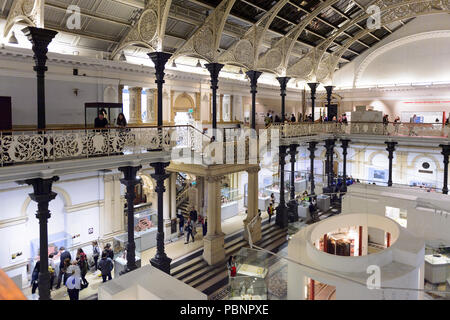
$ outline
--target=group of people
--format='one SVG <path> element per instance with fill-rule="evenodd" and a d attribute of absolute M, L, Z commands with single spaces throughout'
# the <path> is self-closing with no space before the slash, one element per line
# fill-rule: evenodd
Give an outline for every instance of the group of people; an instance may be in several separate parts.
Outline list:
<path fill-rule="evenodd" d="M 105 109 L 103 109 L 99 111 L 97 118 L 95 118 L 94 123 L 94 127 L 97 128 L 105 128 L 109 127 L 109 123 L 107 119 L 107 114 Z M 116 121 L 116 126 L 120 128 L 125 128 L 127 125 L 127 121 L 123 113 L 119 113 L 119 114 Z"/>
<path fill-rule="evenodd" d="M 72 259 L 71 253 L 64 247 L 60 247 L 59 250 L 60 261 L 58 274 L 56 276 L 56 265 L 53 257 L 59 252 L 51 253 L 48 257 L 48 262 L 50 277 L 50 290 L 59 289 L 62 282 L 67 288 L 70 300 L 79 300 L 79 292 L 90 285 L 86 279 L 86 275 L 90 268 L 87 256 L 82 248 L 78 248 L 75 259 Z M 92 246 L 93 252 L 92 257 L 94 261 L 93 265 L 96 270 L 100 270 L 104 283 L 106 279 L 111 280 L 112 276 L 114 253 L 109 243 L 105 245 L 104 249 L 101 253 L 97 241 L 93 241 Z M 40 261 L 39 256 L 32 273 L 31 286 L 32 284 L 32 294 L 35 294 L 37 288 L 39 283 Z M 55 288 L 53 288 L 56 277 L 57 281 Z"/>
<path fill-rule="evenodd" d="M 207 232 L 207 218 L 199 215 L 195 207 L 192 207 L 189 213 L 189 216 L 186 221 L 184 215 L 179 211 L 176 216 L 179 220 L 179 233 L 182 237 L 186 231 L 186 240 L 185 244 L 189 244 L 189 239 L 192 238 L 192 242 L 196 241 L 195 240 L 195 236 L 197 232 L 196 227 L 199 222 L 202 226 L 202 233 L 204 237 Z"/>
<path fill-rule="evenodd" d="M 312 114 L 304 114 L 299 113 L 297 118 L 294 114 L 289 115 L 285 113 L 285 122 L 289 123 L 304 122 L 313 122 Z M 332 122 L 339 123 L 348 124 L 347 115 L 344 113 L 338 117 L 334 116 L 331 119 L 327 116 L 321 116 L 314 122 Z M 281 123 L 282 119 L 279 115 L 274 113 L 274 111 L 270 110 L 265 117 L 264 121 L 266 127 L 273 123 Z"/>

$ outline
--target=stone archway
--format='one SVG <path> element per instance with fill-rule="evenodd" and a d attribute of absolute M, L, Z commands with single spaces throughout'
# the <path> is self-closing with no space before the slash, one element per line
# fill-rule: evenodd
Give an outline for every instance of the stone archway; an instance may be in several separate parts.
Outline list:
<path fill-rule="evenodd" d="M 184 92 L 177 96 L 173 104 L 171 119 L 174 120 L 177 112 L 190 112 L 192 109 L 194 118 L 197 122 L 199 120 L 198 115 L 198 109 L 195 104 L 194 100 L 188 93 Z"/>

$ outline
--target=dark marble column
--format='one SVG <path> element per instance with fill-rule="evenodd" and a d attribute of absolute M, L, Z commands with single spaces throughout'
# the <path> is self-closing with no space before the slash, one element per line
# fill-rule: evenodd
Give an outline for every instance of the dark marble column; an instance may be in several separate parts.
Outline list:
<path fill-rule="evenodd" d="M 332 193 L 333 191 L 333 186 L 332 188 L 333 182 L 333 178 L 334 174 L 333 169 L 333 159 L 335 143 L 335 139 L 326 139 L 325 142 L 326 153 L 327 161 L 327 188 L 324 188 L 324 193 Z"/>
<path fill-rule="evenodd" d="M 310 153 L 310 186 L 311 184 L 310 190 L 311 188 L 310 193 L 311 195 L 315 195 L 315 186 L 314 171 L 314 167 L 315 151 L 317 150 L 316 145 L 317 147 L 317 142 L 315 141 L 311 141 L 310 140 L 308 149 Z"/>
<path fill-rule="evenodd" d="M 216 133 L 215 132 L 217 128 L 217 99 L 218 79 L 219 74 L 224 65 L 223 64 L 215 63 L 211 63 L 205 65 L 210 74 L 211 79 L 212 99 L 212 124 L 213 134 L 215 137 Z"/>
<path fill-rule="evenodd" d="M 290 161 L 291 165 L 290 180 L 290 201 L 288 202 L 289 220 L 289 221 L 293 222 L 298 221 L 298 203 L 296 199 L 295 198 L 295 165 L 296 161 L 297 149 L 298 145 L 294 144 L 292 144 L 289 148 Z"/>
<path fill-rule="evenodd" d="M 155 82 L 157 85 L 157 126 L 162 128 L 163 124 L 163 84 L 165 83 L 164 78 L 165 74 L 164 72 L 166 64 L 168 60 L 172 55 L 168 53 L 160 52 L 152 52 L 148 54 L 149 58 L 151 59 L 155 66 L 155 74 L 156 78 Z"/>
<path fill-rule="evenodd" d="M 251 127 L 254 131 L 256 128 L 256 101 L 257 85 L 257 81 L 260 76 L 262 72 L 250 70 L 250 71 L 246 72 L 246 74 L 249 78 L 250 79 L 251 89 L 250 91 L 252 95 L 251 120 Z"/>
<path fill-rule="evenodd" d="M 387 146 L 386 150 L 388 151 L 389 155 L 388 154 L 389 162 L 389 174 L 388 185 L 390 188 L 393 184 L 392 177 L 392 167 L 394 155 L 395 147 L 397 144 L 397 142 L 390 141 L 386 141 L 385 143 Z"/>
<path fill-rule="evenodd" d="M 442 154 L 444 157 L 444 170 L 443 189 L 443 194 L 448 194 L 448 171 L 449 163 L 450 149 L 450 145 L 440 145 L 440 146 L 442 149 Z"/>
<path fill-rule="evenodd" d="M 37 104 L 38 108 L 37 113 L 38 119 L 38 129 L 46 129 L 45 100 L 45 73 L 48 69 L 46 65 L 47 58 L 48 46 L 58 32 L 51 30 L 33 27 L 27 27 L 21 30 L 32 44 L 32 48 L 34 55 L 35 65 L 33 69 L 36 73 L 37 77 Z"/>
<path fill-rule="evenodd" d="M 308 83 L 308 87 L 309 86 L 311 90 L 312 112 L 312 120 L 314 123 L 315 119 L 315 115 L 314 114 L 315 108 L 316 90 L 320 83 L 315 82 L 313 83 Z"/>
<path fill-rule="evenodd" d="M 278 82 L 279 80 L 280 86 L 281 106 L 281 114 L 282 112 L 281 118 L 281 122 L 284 123 L 286 119 L 285 118 L 285 100 L 286 94 L 287 84 L 291 78 L 289 77 L 277 77 Z"/>
<path fill-rule="evenodd" d="M 39 248 L 40 256 L 40 265 L 38 285 L 39 293 L 39 300 L 51 300 L 50 289 L 50 275 L 48 269 L 48 220 L 50 217 L 49 202 L 54 199 L 58 195 L 52 191 L 52 184 L 60 179 L 56 175 L 54 177 L 45 179 L 39 178 L 25 180 L 25 183 L 33 187 L 33 193 L 29 194 L 30 198 L 37 203 L 38 209 L 36 214 L 36 218 L 39 219 L 40 232 L 39 236 L 40 240 Z"/>
<path fill-rule="evenodd" d="M 284 168 L 286 163 L 285 158 L 287 154 L 287 146 L 279 146 L 279 152 L 280 180 L 279 185 L 280 199 L 278 207 L 276 209 L 276 224 L 281 228 L 286 228 L 288 225 L 288 217 L 287 208 L 285 202 L 285 193 L 284 176 L 285 170 Z"/>
<path fill-rule="evenodd" d="M 128 232 L 127 257 L 127 267 L 122 273 L 126 273 L 137 269 L 135 254 L 136 247 L 134 237 L 134 201 L 136 196 L 135 191 L 135 187 L 140 181 L 136 178 L 137 172 L 143 167 L 139 166 L 128 166 L 117 168 L 124 174 L 124 178 L 119 181 L 126 187 L 126 193 L 125 197 L 127 201 Z"/>
<path fill-rule="evenodd" d="M 157 244 L 157 252 L 154 258 L 150 260 L 151 265 L 169 274 L 170 274 L 170 267 L 171 259 L 166 255 L 164 245 L 164 231 L 163 198 L 163 194 L 165 191 L 164 180 L 168 178 L 171 174 L 167 174 L 165 169 L 170 163 L 166 163 L 159 162 L 149 164 L 155 169 L 155 173 L 150 176 L 156 180 L 156 186 L 155 190 L 157 194 L 158 204 L 157 211 L 158 221 Z"/>
<path fill-rule="evenodd" d="M 341 144 L 343 156 L 343 182 L 341 188 L 341 192 L 347 192 L 347 186 L 346 182 L 347 176 L 347 156 L 348 152 L 347 151 L 349 144 L 352 141 L 348 139 L 341 139 Z"/>

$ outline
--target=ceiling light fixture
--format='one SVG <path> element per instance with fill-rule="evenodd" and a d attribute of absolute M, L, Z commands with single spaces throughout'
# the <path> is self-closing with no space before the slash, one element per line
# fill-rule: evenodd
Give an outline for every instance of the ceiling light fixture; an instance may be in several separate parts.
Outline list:
<path fill-rule="evenodd" d="M 202 68 L 202 66 L 200 62 L 200 61 L 199 59 L 196 65 L 197 68 Z"/>
<path fill-rule="evenodd" d="M 173 60 L 172 65 L 171 64 L 172 68 L 177 68 L 177 66 L 175 60 Z"/>
<path fill-rule="evenodd" d="M 18 41 L 16 37 L 15 38 L 15 34 L 16 33 L 12 32 L 10 37 L 8 41 L 9 44 L 18 44 Z"/>

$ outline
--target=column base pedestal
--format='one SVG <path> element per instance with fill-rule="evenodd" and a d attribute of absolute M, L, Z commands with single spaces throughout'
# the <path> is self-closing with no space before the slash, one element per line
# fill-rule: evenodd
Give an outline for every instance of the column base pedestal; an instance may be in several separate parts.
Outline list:
<path fill-rule="evenodd" d="M 251 237 L 253 243 L 255 243 L 261 240 L 262 236 L 261 225 L 262 225 L 261 221 L 262 221 L 261 217 L 258 217 L 258 218 L 253 226 L 254 227 L 250 227 Z M 244 238 L 247 242 L 249 239 L 248 233 L 247 229 L 247 226 L 250 221 L 249 222 L 246 218 L 243 222 L 244 224 Z"/>
<path fill-rule="evenodd" d="M 150 260 L 151 265 L 156 268 L 170 275 L 170 264 L 172 260 L 171 258 L 167 257 L 167 256 L 164 252 L 164 255 L 161 255 L 157 253 L 155 257 Z"/>
<path fill-rule="evenodd" d="M 288 227 L 288 214 L 286 205 L 282 205 L 280 204 L 276 209 L 276 217 L 275 221 L 278 226 L 283 229 Z"/>
<path fill-rule="evenodd" d="M 50 274 L 47 272 L 43 273 L 39 272 L 39 279 L 38 286 L 39 300 L 51 300 L 50 289 Z"/>
<path fill-rule="evenodd" d="M 164 220 L 164 231 L 165 241 L 168 241 L 172 239 L 171 230 L 171 220 Z"/>
<path fill-rule="evenodd" d="M 225 260 L 225 256 L 224 241 L 225 233 L 221 233 L 220 234 L 210 235 L 206 235 L 203 240 L 204 246 L 203 259 L 210 265 L 214 265 Z"/>
<path fill-rule="evenodd" d="M 288 218 L 289 222 L 295 222 L 299 220 L 298 213 L 298 204 L 296 200 L 290 200 L 288 203 Z"/>

